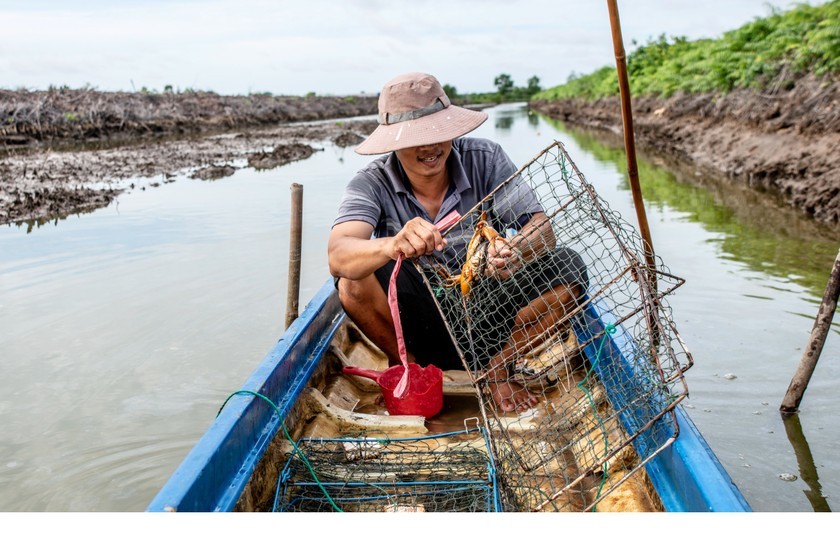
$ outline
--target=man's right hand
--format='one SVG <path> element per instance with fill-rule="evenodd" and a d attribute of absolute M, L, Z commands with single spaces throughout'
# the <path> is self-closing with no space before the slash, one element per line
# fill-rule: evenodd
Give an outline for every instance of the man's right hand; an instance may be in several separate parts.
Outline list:
<path fill-rule="evenodd" d="M 421 218 L 413 218 L 405 224 L 401 230 L 392 238 L 389 250 L 389 256 L 396 261 L 400 253 L 406 258 L 411 258 L 429 254 L 443 249 L 447 243 L 433 223 Z"/>

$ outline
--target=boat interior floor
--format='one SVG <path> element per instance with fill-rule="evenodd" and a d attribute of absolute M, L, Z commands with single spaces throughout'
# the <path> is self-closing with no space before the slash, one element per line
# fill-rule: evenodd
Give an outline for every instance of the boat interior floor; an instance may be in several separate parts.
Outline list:
<path fill-rule="evenodd" d="M 554 511 L 585 511 L 597 503 L 597 511 L 657 511 L 661 509 L 631 445 L 626 445 L 604 462 L 597 449 L 611 438 L 622 440 L 626 437 L 617 420 L 592 420 L 592 412 L 610 407 L 603 388 L 597 384 L 584 391 L 578 386 L 585 373 L 565 370 L 564 379 L 552 379 L 553 389 L 545 392 L 539 404 L 526 412 L 501 414 L 483 411 L 481 396 L 467 371 L 449 370 L 444 372 L 444 405 L 440 413 L 429 419 L 420 416 L 388 415 L 378 383 L 369 379 L 341 373 L 345 364 L 378 371 L 388 368 L 387 357 L 347 319 L 338 331 L 324 359 L 287 419 L 294 440 L 326 440 L 336 438 L 384 441 L 400 440 L 402 454 L 415 449 L 420 457 L 430 450 L 430 440 L 434 442 L 434 461 L 444 453 L 479 452 L 487 463 L 491 456 L 496 465 L 488 470 L 498 470 L 508 486 L 507 501 L 517 503 L 516 509 Z M 318 468 L 332 471 L 348 461 L 348 449 L 343 449 L 341 457 L 325 460 Z M 270 453 L 274 466 L 260 465 L 261 477 L 279 476 L 278 453 Z M 287 459 L 295 453 L 294 446 L 280 435 L 280 456 Z M 267 495 L 257 499 L 253 495 L 242 508 L 266 509 Z M 582 430 L 592 432 L 591 438 L 571 437 Z M 411 469 L 418 470 L 430 459 L 421 459 Z M 356 459 L 364 456 L 364 446 L 354 451 Z M 515 480 L 509 473 L 518 472 Z M 567 337 L 561 343 L 570 344 Z"/>

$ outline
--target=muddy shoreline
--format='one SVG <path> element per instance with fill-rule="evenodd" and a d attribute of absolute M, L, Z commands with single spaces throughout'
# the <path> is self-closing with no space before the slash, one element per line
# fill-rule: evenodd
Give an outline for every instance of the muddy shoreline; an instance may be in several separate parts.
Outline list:
<path fill-rule="evenodd" d="M 245 167 L 267 169 L 310 156 L 325 141 L 344 147 L 359 144 L 375 127 L 376 98 L 274 98 L 270 96 L 226 97 L 209 94 L 103 94 L 87 91 L 11 92 L 0 90 L 0 115 L 8 125 L 0 129 L 0 224 L 42 223 L 106 206 L 126 190 L 158 187 L 182 175 L 202 181 L 228 176 Z M 755 190 L 779 198 L 802 214 L 840 231 L 840 165 L 835 151 L 840 142 L 840 104 L 837 84 L 810 77 L 783 91 L 738 91 L 723 96 L 678 94 L 666 100 L 650 97 L 634 99 L 633 118 L 637 146 L 728 179 L 743 182 Z M 620 102 L 614 98 L 590 102 L 572 100 L 530 103 L 534 110 L 569 124 L 621 136 Z"/>
<path fill-rule="evenodd" d="M 840 160 L 836 154 L 840 142 L 840 84 L 807 75 L 786 88 L 767 90 L 739 90 L 724 95 L 700 94 L 678 94 L 666 99 L 649 96 L 633 99 L 633 124 L 636 145 L 642 149 L 663 154 L 709 173 L 745 184 L 751 188 L 779 198 L 801 214 L 840 231 Z M 571 125 L 623 135 L 619 99 L 615 97 L 596 101 L 567 100 L 531 103 L 531 109 Z"/>
<path fill-rule="evenodd" d="M 0 114 L 6 122 L 17 121 L 0 130 L 0 224 L 41 223 L 106 206 L 126 190 L 158 187 L 182 174 L 198 180 L 211 180 L 231 175 L 241 168 L 268 169 L 310 156 L 324 141 L 347 147 L 359 143 L 376 127 L 374 116 L 377 99 L 369 97 L 349 98 L 275 98 L 268 96 L 224 97 L 213 94 L 177 95 L 106 94 L 88 91 L 78 92 L 75 98 L 64 90 L 47 92 L 0 92 Z M 67 120 L 66 115 L 85 116 Z"/>

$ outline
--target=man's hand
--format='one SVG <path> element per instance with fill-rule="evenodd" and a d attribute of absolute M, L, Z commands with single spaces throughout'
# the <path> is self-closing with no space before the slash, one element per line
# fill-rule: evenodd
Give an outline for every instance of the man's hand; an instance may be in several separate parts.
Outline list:
<path fill-rule="evenodd" d="M 524 265 L 521 253 L 519 250 L 511 246 L 507 239 L 502 238 L 498 238 L 488 245 L 487 256 L 487 266 L 485 270 L 485 275 L 503 280 L 507 279 Z"/>
<path fill-rule="evenodd" d="M 394 261 L 402 253 L 404 257 L 409 258 L 430 254 L 436 250 L 441 251 L 447 243 L 435 225 L 421 218 L 413 218 L 405 224 L 401 230 L 392 238 L 388 249 L 389 255 Z"/>
<path fill-rule="evenodd" d="M 543 255 L 556 246 L 556 239 L 550 221 L 543 212 L 536 212 L 528 222 L 514 235 L 508 239 L 498 239 L 488 247 L 486 274 L 505 280 L 528 263 Z"/>

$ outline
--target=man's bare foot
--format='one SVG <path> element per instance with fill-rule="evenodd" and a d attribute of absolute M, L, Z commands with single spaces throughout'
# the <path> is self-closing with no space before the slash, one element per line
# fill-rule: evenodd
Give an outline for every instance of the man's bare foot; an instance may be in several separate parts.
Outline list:
<path fill-rule="evenodd" d="M 492 398 L 496 404 L 505 412 L 522 412 L 530 408 L 538 403 L 537 397 L 526 390 L 523 386 L 515 382 L 504 380 L 488 380 L 488 384 Z"/>

